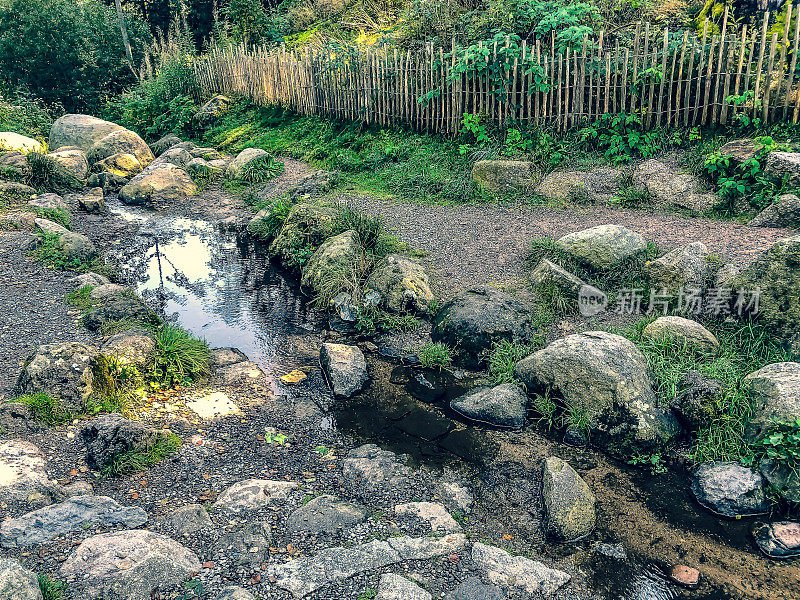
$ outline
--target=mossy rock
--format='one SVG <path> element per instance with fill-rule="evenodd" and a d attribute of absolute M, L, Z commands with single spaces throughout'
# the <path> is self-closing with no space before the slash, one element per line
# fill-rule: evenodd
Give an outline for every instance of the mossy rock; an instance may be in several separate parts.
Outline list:
<path fill-rule="evenodd" d="M 270 255 L 279 259 L 284 268 L 298 272 L 323 242 L 337 233 L 336 228 L 337 210 L 331 207 L 315 204 L 299 203 L 292 208 L 280 231 L 269 247 Z"/>
<path fill-rule="evenodd" d="M 374 290 L 381 294 L 383 303 L 386 308 L 395 312 L 404 312 L 410 308 L 426 314 L 434 300 L 427 272 L 423 266 L 416 262 L 400 255 L 388 255 L 377 264 L 366 283 L 364 288 Z"/>
<path fill-rule="evenodd" d="M 363 260 L 363 250 L 357 233 L 353 229 L 327 239 L 316 251 L 303 268 L 301 283 L 302 287 L 314 294 L 318 294 L 323 290 L 326 279 L 333 277 L 338 280 L 343 280 L 359 269 L 358 263 Z"/>
<path fill-rule="evenodd" d="M 728 286 L 735 290 L 743 289 L 758 294 L 758 313 L 751 311 L 751 315 L 769 329 L 772 334 L 784 339 L 788 340 L 800 330 L 800 234 L 795 236 L 778 240 L 774 245 L 764 252 L 744 271 L 730 280 Z"/>

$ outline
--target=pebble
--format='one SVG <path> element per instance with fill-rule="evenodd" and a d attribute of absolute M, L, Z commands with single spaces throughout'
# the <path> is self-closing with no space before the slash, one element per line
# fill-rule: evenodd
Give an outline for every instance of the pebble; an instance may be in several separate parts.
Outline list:
<path fill-rule="evenodd" d="M 670 576 L 671 580 L 685 587 L 690 588 L 697 587 L 700 575 L 698 570 L 684 565 L 676 565 L 671 571 Z"/>

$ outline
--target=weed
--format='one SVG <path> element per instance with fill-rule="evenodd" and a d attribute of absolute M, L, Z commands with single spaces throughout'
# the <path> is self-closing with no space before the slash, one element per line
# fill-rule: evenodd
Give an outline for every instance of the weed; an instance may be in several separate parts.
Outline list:
<path fill-rule="evenodd" d="M 377 590 L 370 588 L 368 588 L 358 596 L 357 600 L 374 600 L 377 594 Z"/>
<path fill-rule="evenodd" d="M 547 431 L 551 430 L 557 426 L 557 411 L 558 407 L 554 400 L 550 397 L 549 392 L 542 395 L 536 394 L 531 397 L 531 406 L 533 411 L 539 416 L 535 419 L 537 423 Z"/>
<path fill-rule="evenodd" d="M 450 348 L 442 343 L 429 343 L 420 347 L 416 352 L 422 365 L 427 368 L 436 368 L 441 369 L 452 363 L 452 354 Z"/>
<path fill-rule="evenodd" d="M 68 421 L 72 419 L 73 415 L 65 409 L 60 400 L 45 393 L 35 393 L 21 396 L 13 400 L 13 402 L 22 403 L 29 406 L 32 414 L 36 420 L 46 425 L 57 425 Z"/>
<path fill-rule="evenodd" d="M 99 302 L 91 298 L 91 293 L 95 286 L 86 285 L 72 291 L 67 294 L 66 299 L 67 303 L 76 307 L 84 313 L 86 313 L 98 306 Z"/>
<path fill-rule="evenodd" d="M 525 345 L 505 340 L 503 340 L 493 345 L 489 358 L 489 374 L 492 379 L 493 385 L 498 385 L 506 383 L 516 383 L 524 387 L 524 385 L 514 377 L 514 367 L 516 363 L 530 355 L 535 349 L 530 345 Z"/>
<path fill-rule="evenodd" d="M 351 204 L 343 202 L 337 205 L 335 224 L 336 232 L 341 233 L 350 230 L 356 231 L 363 248 L 373 254 L 384 255 L 389 252 L 380 252 L 386 248 L 381 242 L 384 226 L 382 216 L 370 216 L 355 210 Z"/>
<path fill-rule="evenodd" d="M 66 270 L 78 272 L 84 272 L 92 270 L 99 272 L 103 269 L 103 265 L 98 258 L 91 259 L 75 257 L 69 257 L 64 249 L 61 236 L 48 232 L 43 231 L 39 233 L 39 243 L 37 247 L 31 251 L 31 255 L 35 257 L 44 264 L 52 268 L 59 270 Z"/>
<path fill-rule="evenodd" d="M 362 291 L 362 284 L 374 263 L 373 257 L 365 252 L 360 246 L 355 251 L 355 255 L 349 260 L 343 260 L 326 268 L 315 282 L 316 293 L 313 302 L 322 309 L 332 308 L 334 299 L 341 293 L 347 293 L 354 302 L 360 302 Z"/>
<path fill-rule="evenodd" d="M 31 209 L 37 216 L 54 222 L 62 226 L 67 229 L 71 229 L 72 225 L 72 219 L 70 214 L 63 209 L 54 209 L 35 207 L 31 207 Z"/>
<path fill-rule="evenodd" d="M 649 468 L 652 475 L 662 474 L 666 472 L 667 468 L 663 461 L 663 457 L 658 453 L 654 453 L 649 455 L 634 455 L 628 460 L 628 464 L 636 466 L 645 466 Z"/>
<path fill-rule="evenodd" d="M 67 587 L 65 583 L 51 578 L 49 575 L 42 573 L 38 575 L 38 583 L 42 596 L 42 600 L 64 600 Z"/>
<path fill-rule="evenodd" d="M 238 179 L 249 184 L 264 183 L 284 172 L 284 164 L 276 159 L 270 154 L 266 154 L 255 158 L 243 166 L 239 174 Z"/>
<path fill-rule="evenodd" d="M 758 451 L 765 458 L 786 466 L 795 474 L 800 473 L 800 417 L 792 421 L 780 422 L 772 424 L 768 432 L 756 445 Z"/>
<path fill-rule="evenodd" d="M 132 449 L 115 458 L 113 462 L 102 469 L 101 474 L 104 478 L 121 474 L 132 473 L 146 470 L 159 462 L 164 458 L 172 454 L 180 448 L 183 440 L 172 432 L 158 436 L 155 442 L 142 449 Z"/>
<path fill-rule="evenodd" d="M 147 376 L 154 384 L 163 388 L 167 388 L 177 385 L 187 385 L 210 375 L 209 363 L 210 353 L 207 343 L 203 340 L 197 338 L 179 327 L 169 324 L 163 324 L 155 330 L 156 347 L 151 368 Z"/>
<path fill-rule="evenodd" d="M 85 409 L 88 414 L 103 412 L 118 412 L 124 415 L 129 416 L 133 402 L 138 398 L 144 387 L 144 379 L 136 366 L 125 362 L 114 356 L 99 355 L 93 365 L 93 394 Z"/>

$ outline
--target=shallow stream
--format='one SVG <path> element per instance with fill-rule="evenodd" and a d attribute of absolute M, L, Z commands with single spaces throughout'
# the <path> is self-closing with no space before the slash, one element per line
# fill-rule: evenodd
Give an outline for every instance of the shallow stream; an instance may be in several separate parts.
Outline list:
<path fill-rule="evenodd" d="M 150 305 L 198 336 L 205 338 L 211 347 L 237 347 L 267 372 L 281 374 L 303 365 L 317 366 L 315 357 L 324 338 L 328 319 L 308 305 L 296 286 L 271 264 L 264 251 L 235 233 L 206 221 L 167 216 L 128 207 L 113 201 L 108 205 L 113 215 L 139 226 L 135 241 L 124 249 L 112 251 L 126 277 Z M 448 409 L 448 400 L 466 390 L 467 383 L 448 375 L 439 384 L 446 389 L 445 395 L 424 403 L 407 392 L 409 382 L 419 371 L 376 359 L 370 362 L 374 381 L 365 393 L 335 407 L 326 421 L 344 433 L 409 454 L 418 461 L 436 465 L 466 463 L 479 465 L 488 443 L 487 428 L 466 424 Z M 698 530 L 739 548 L 751 548 L 748 533 L 752 524 L 744 520 L 735 522 L 719 519 L 697 507 L 689 495 L 684 478 L 674 473 L 657 477 L 635 476 L 650 509 L 666 521 L 691 530 Z M 590 579 L 596 592 L 611 600 L 669 600 L 683 595 L 681 589 L 666 581 L 660 569 L 628 560 L 594 568 Z M 332 404 L 321 379 L 312 380 L 318 389 L 312 395 L 324 409 Z M 721 600 L 725 595 L 694 593 L 690 597 Z M 281 393 L 292 394 L 291 389 L 281 389 Z"/>

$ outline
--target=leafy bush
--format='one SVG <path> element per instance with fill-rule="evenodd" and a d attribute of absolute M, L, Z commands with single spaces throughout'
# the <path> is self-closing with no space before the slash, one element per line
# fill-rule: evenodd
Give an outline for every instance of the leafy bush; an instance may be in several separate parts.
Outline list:
<path fill-rule="evenodd" d="M 46 425 L 57 425 L 71 420 L 74 416 L 66 410 L 58 399 L 44 393 L 35 393 L 21 396 L 13 400 L 13 402 L 22 403 L 29 406 L 32 414 L 36 420 Z"/>
<path fill-rule="evenodd" d="M 167 388 L 177 385 L 187 385 L 210 376 L 209 361 L 210 353 L 207 343 L 203 340 L 197 338 L 179 327 L 169 324 L 164 324 L 155 330 L 156 347 L 153 362 L 150 371 L 147 375 L 149 379 L 162 388 Z"/>
<path fill-rule="evenodd" d="M 8 131 L 17 133 L 40 140 L 47 140 L 53 120 L 62 114 L 64 109 L 56 105 L 52 108 L 47 108 L 41 100 L 29 96 L 18 91 L 8 99 L 4 99 L 0 95 L 0 131 Z"/>
<path fill-rule="evenodd" d="M 422 365 L 427 368 L 444 368 L 452 362 L 452 354 L 450 348 L 442 343 L 428 343 L 417 349 L 417 354 Z"/>
<path fill-rule="evenodd" d="M 641 115 L 623 113 L 605 114 L 597 121 L 581 129 L 579 133 L 584 141 L 604 152 L 605 156 L 615 163 L 626 162 L 636 157 L 648 158 L 660 150 L 658 143 L 659 137 L 657 131 L 644 131 Z"/>
<path fill-rule="evenodd" d="M 798 473 L 800 469 L 800 418 L 793 421 L 775 423 L 770 428 L 768 433 L 758 443 L 758 449 L 764 458 L 774 461 L 779 464 L 787 466 L 794 473 Z"/>
<path fill-rule="evenodd" d="M 114 8 L 98 0 L 75 2 L 71 0 L 7 0 L 0 4 L 0 88 L 7 93 L 20 90 L 42 99 L 47 105 L 62 104 L 67 110 L 75 112 L 93 112 L 109 97 L 118 93 L 136 79 L 121 42 L 118 21 Z M 143 22 L 129 14 L 127 19 L 130 40 L 136 63 L 141 61 L 149 35 Z"/>

